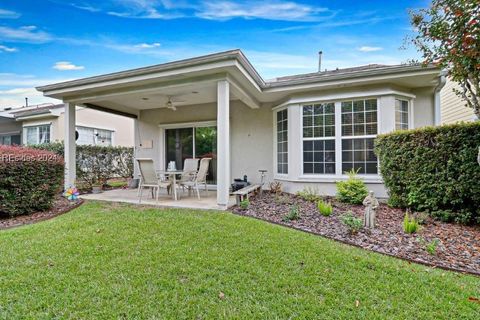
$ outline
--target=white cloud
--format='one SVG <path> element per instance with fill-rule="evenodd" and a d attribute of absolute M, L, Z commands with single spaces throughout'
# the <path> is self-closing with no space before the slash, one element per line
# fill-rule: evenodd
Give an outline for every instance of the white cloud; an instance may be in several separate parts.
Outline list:
<path fill-rule="evenodd" d="M 13 28 L 4 26 L 0 26 L 0 39 L 11 41 L 25 42 L 32 43 L 43 43 L 52 40 L 52 36 L 44 31 L 37 30 L 37 26 L 24 26 L 17 28 Z"/>
<path fill-rule="evenodd" d="M 0 45 L 0 52 L 8 52 L 10 53 L 18 51 L 19 50 L 13 47 L 9 47 L 2 45 Z"/>
<path fill-rule="evenodd" d="M 134 46 L 134 47 L 142 49 L 147 49 L 156 48 L 160 47 L 160 43 L 154 42 L 156 43 L 150 43 L 152 44 L 146 43 L 142 43 Z"/>
<path fill-rule="evenodd" d="M 288 1 L 265 1 L 261 2 L 251 1 L 243 2 L 221 1 L 219 2 L 204 2 L 202 7 L 196 16 L 206 19 L 221 20 L 226 20 L 234 18 L 257 19 L 292 21 L 314 21 L 318 19 L 318 14 L 329 11 L 327 8 L 315 7 Z"/>
<path fill-rule="evenodd" d="M 367 46 L 363 46 L 359 48 L 358 47 L 358 51 L 365 52 L 372 52 L 384 50 L 382 49 L 384 48 L 380 47 Z"/>
<path fill-rule="evenodd" d="M 0 19 L 15 19 L 20 17 L 20 14 L 16 12 L 10 10 L 2 9 L 0 7 Z"/>
<path fill-rule="evenodd" d="M 70 62 L 66 61 L 58 61 L 60 62 L 56 62 L 54 66 L 51 68 L 62 71 L 79 70 L 83 70 L 84 68 L 84 66 L 79 66 L 75 65 Z"/>

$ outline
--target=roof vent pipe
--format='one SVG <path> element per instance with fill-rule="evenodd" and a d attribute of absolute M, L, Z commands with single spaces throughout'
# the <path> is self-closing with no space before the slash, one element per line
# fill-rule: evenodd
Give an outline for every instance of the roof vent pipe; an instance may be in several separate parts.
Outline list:
<path fill-rule="evenodd" d="M 318 54 L 319 55 L 318 60 L 318 72 L 321 72 L 322 56 L 323 52 L 321 51 L 319 51 Z"/>

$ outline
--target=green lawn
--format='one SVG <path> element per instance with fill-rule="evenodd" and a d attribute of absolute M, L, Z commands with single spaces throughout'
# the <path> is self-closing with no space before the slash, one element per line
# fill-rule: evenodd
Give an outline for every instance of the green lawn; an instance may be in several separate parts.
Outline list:
<path fill-rule="evenodd" d="M 54 318 L 127 319 L 217 319 L 221 318 L 250 319 L 480 319 L 480 304 L 468 301 L 469 297 L 480 297 L 480 278 L 427 268 L 344 245 L 315 236 L 228 213 L 169 209 L 162 210 L 125 205 L 90 202 L 71 212 L 55 219 L 15 229 L 0 231 L 0 319 L 50 319 Z"/>

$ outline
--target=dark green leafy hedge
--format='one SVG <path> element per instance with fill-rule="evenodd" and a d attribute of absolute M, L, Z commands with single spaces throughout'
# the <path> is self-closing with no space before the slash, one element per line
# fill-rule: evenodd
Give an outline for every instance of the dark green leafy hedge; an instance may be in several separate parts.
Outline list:
<path fill-rule="evenodd" d="M 95 146 L 87 145 L 77 145 L 76 150 L 76 166 L 77 182 L 90 188 L 94 185 L 98 185 L 105 184 L 108 179 L 121 177 L 122 178 L 131 178 L 133 175 L 133 148 L 129 147 Z M 51 151 L 59 155 L 63 156 L 64 152 L 64 147 L 63 143 L 51 143 L 33 146 L 34 148 Z"/>
<path fill-rule="evenodd" d="M 52 205 L 56 195 L 62 191 L 63 186 L 64 162 L 63 158 L 51 152 L 15 146 L 0 146 L 0 213 L 9 215 L 11 217 L 50 209 Z"/>
<path fill-rule="evenodd" d="M 480 166 L 477 161 L 477 156 L 480 144 L 480 123 L 462 123 L 453 125 L 437 127 L 431 127 L 407 131 L 401 131 L 379 136 L 376 140 L 376 152 L 379 158 L 382 176 L 389 193 L 391 206 L 407 207 L 420 211 L 427 211 L 433 216 L 446 221 L 467 222 L 480 222 Z"/>

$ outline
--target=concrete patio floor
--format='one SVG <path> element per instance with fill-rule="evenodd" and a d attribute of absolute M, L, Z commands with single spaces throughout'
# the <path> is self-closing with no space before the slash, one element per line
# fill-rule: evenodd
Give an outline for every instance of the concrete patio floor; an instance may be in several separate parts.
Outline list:
<path fill-rule="evenodd" d="M 190 196 L 188 196 L 188 192 L 178 191 L 179 200 L 175 201 L 172 196 L 167 194 L 165 190 L 161 190 L 158 202 L 152 199 L 150 189 L 144 189 L 141 204 L 163 207 L 199 209 L 214 210 L 224 210 L 226 209 L 217 205 L 216 192 L 217 191 L 209 190 L 207 194 L 204 190 L 200 192 L 201 199 L 198 199 L 194 193 Z M 119 202 L 135 204 L 139 204 L 139 198 L 137 195 L 137 189 L 116 189 L 114 190 L 104 191 L 98 194 L 84 194 L 79 197 L 86 200 L 96 200 L 114 202 Z M 235 205 L 235 198 L 230 196 L 228 207 Z"/>

